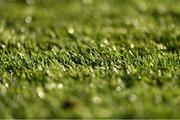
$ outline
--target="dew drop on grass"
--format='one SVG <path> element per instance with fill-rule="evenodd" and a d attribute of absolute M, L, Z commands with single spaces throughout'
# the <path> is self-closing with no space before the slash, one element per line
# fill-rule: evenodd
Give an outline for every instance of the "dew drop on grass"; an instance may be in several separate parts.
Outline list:
<path fill-rule="evenodd" d="M 46 88 L 50 90 L 56 88 L 56 84 L 52 82 L 53 83 L 49 83 L 45 85 Z"/>
<path fill-rule="evenodd" d="M 61 83 L 60 82 L 57 86 L 58 89 L 63 89 L 64 87 L 65 86 Z"/>
<path fill-rule="evenodd" d="M 109 43 L 108 39 L 104 38 L 103 41 L 104 44 L 106 45 L 110 44 Z"/>
<path fill-rule="evenodd" d="M 151 69 L 149 72 L 150 75 L 153 75 L 154 73 Z"/>
<path fill-rule="evenodd" d="M 121 87 L 119 85 L 117 88 L 116 86 L 116 90 L 118 93 L 121 89 Z"/>
<path fill-rule="evenodd" d="M 94 98 L 93 96 L 92 102 L 96 104 L 100 104 L 101 102 L 101 98 L 99 96 L 95 96 Z"/>
<path fill-rule="evenodd" d="M 100 47 L 103 47 L 101 48 L 105 47 L 104 44 L 100 44 Z"/>
<path fill-rule="evenodd" d="M 122 51 L 126 50 L 125 47 L 122 47 L 121 49 Z"/>
<path fill-rule="evenodd" d="M 69 28 L 68 31 L 69 34 L 74 34 L 74 29 L 73 28 Z"/>
<path fill-rule="evenodd" d="M 37 93 L 39 98 L 43 99 L 45 96 L 45 94 L 42 88 L 41 87 L 37 87 L 36 91 Z"/>
<path fill-rule="evenodd" d="M 139 75 L 138 74 L 138 79 L 141 80 L 143 78 Z"/>
<path fill-rule="evenodd" d="M 166 50 L 167 48 L 165 45 L 161 44 L 157 44 L 157 48 L 161 50 Z"/>
<path fill-rule="evenodd" d="M 30 24 L 32 21 L 32 16 L 27 16 L 25 19 L 25 23 L 28 24 Z"/>
<path fill-rule="evenodd" d="M 108 47 L 108 50 L 111 51 L 112 51 L 112 49 Z"/>
<path fill-rule="evenodd" d="M 131 74 L 129 70 L 127 68 L 126 73 L 128 75 L 130 75 Z"/>
<path fill-rule="evenodd" d="M 7 47 L 3 44 L 1 44 L 1 48 L 5 49 Z"/>
<path fill-rule="evenodd" d="M 131 43 L 130 46 L 131 50 L 132 49 L 134 48 L 134 44 Z"/>
<path fill-rule="evenodd" d="M 42 71 L 44 69 L 40 66 L 38 66 L 38 70 Z"/>
<path fill-rule="evenodd" d="M 13 74 L 13 70 L 11 69 L 10 68 L 9 72 L 12 77 Z"/>
<path fill-rule="evenodd" d="M 9 86 L 9 84 L 7 83 L 5 83 L 5 87 L 8 88 Z"/>

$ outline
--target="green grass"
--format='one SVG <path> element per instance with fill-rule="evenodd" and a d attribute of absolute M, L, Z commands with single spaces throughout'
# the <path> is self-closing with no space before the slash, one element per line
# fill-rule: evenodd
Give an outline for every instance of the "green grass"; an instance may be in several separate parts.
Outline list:
<path fill-rule="evenodd" d="M 33 0 L 0 0 L 0 117 L 3 118 L 180 118 L 180 35 L 180 0 Z"/>

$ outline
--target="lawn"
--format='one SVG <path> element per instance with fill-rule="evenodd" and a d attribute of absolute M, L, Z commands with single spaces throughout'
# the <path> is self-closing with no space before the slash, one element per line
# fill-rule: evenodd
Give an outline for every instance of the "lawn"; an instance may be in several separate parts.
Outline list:
<path fill-rule="evenodd" d="M 180 0 L 0 0 L 0 118 L 180 118 Z"/>

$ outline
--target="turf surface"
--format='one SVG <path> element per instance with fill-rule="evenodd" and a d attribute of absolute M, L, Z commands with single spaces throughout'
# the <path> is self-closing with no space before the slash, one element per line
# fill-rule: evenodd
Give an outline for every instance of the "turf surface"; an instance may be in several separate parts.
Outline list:
<path fill-rule="evenodd" d="M 33 0 L 0 0 L 0 117 L 3 118 L 180 118 L 180 45 L 180 0 Z"/>

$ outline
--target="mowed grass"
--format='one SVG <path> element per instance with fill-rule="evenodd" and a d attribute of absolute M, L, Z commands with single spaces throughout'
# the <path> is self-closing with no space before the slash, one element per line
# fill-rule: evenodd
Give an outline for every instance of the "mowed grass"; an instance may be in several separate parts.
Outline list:
<path fill-rule="evenodd" d="M 0 118 L 180 118 L 180 35 L 180 0 L 33 0 L 0 0 Z"/>

